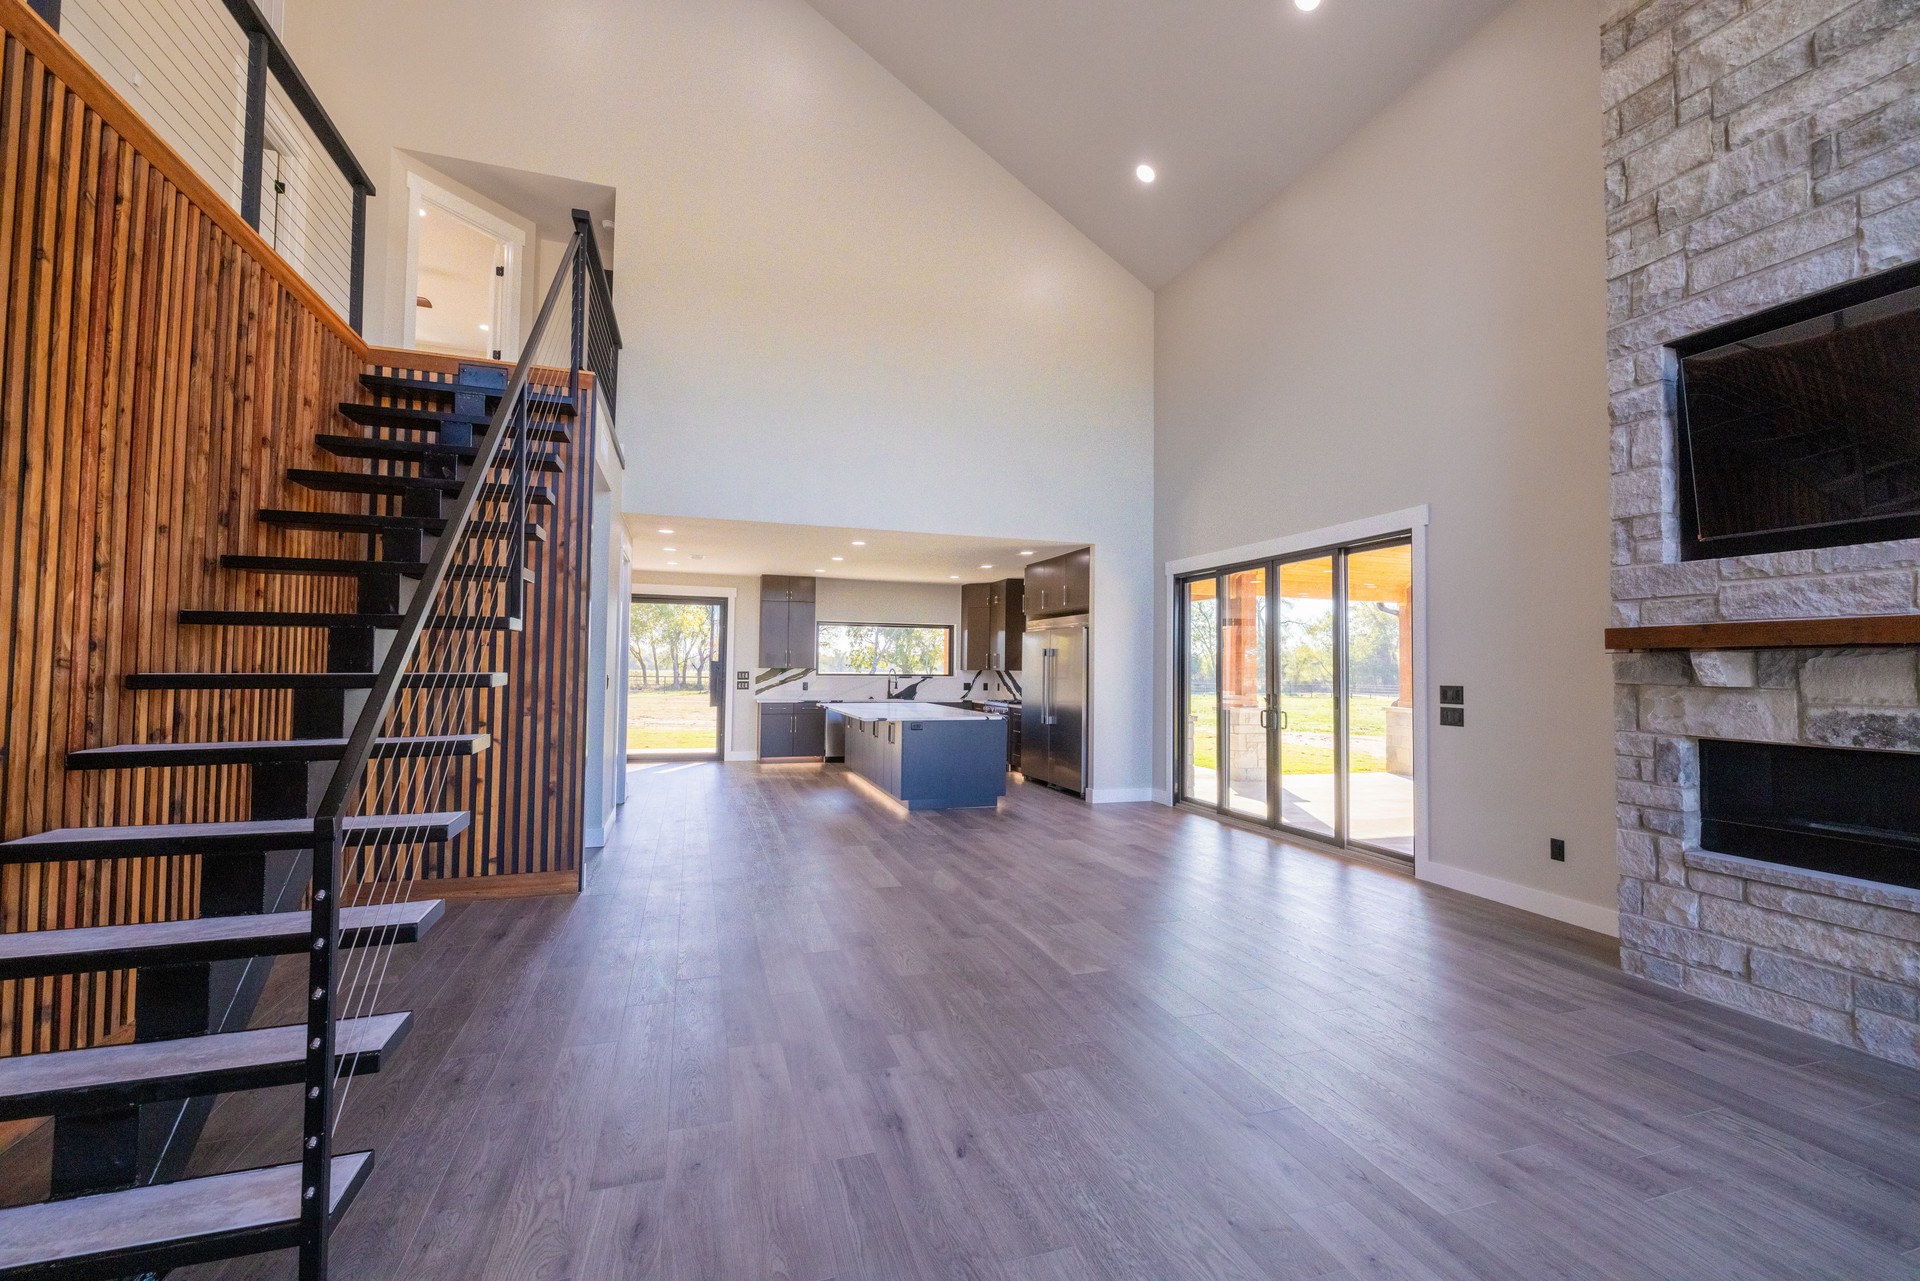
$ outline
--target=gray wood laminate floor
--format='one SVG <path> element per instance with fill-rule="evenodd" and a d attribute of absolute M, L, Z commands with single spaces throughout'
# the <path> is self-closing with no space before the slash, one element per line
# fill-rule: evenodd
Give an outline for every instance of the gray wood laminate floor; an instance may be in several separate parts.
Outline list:
<path fill-rule="evenodd" d="M 389 1072 L 353 1085 L 342 1140 L 379 1148 L 377 1171 L 335 1241 L 342 1281 L 596 1278 L 1077 1281 L 1204 1278 L 1876 1278 L 1920 1276 L 1920 1077 L 1623 977 L 1607 940 L 1192 815 L 1151 806 L 1089 806 L 1020 785 L 998 811 L 901 816 L 817 766 L 661 765 L 635 772 L 624 816 L 583 897 L 461 906 L 428 945 L 397 956 L 384 1007 L 416 1011 L 415 1031 Z M 297 1103 L 281 1090 L 222 1103 L 201 1158 L 210 1169 L 288 1158 Z M 229 1278 L 291 1275 L 277 1258 L 177 1274 Z"/>

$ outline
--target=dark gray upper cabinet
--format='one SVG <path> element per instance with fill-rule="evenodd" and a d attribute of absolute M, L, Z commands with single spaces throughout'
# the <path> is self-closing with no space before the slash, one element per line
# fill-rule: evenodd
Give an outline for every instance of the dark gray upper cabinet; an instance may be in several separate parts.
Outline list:
<path fill-rule="evenodd" d="M 1020 637 L 1025 628 L 1024 583 L 1017 578 L 987 583 L 965 585 L 962 589 L 962 625 L 960 669 L 974 671 L 987 670 L 1020 671 L 1022 644 Z"/>
<path fill-rule="evenodd" d="M 1091 550 L 1085 548 L 1027 566 L 1025 580 L 1024 613 L 1029 617 L 1045 617 L 1089 612 L 1091 604 Z"/>
<path fill-rule="evenodd" d="M 766 668 L 813 668 L 817 661 L 816 580 L 810 577 L 768 575 L 761 578 L 759 666 Z"/>

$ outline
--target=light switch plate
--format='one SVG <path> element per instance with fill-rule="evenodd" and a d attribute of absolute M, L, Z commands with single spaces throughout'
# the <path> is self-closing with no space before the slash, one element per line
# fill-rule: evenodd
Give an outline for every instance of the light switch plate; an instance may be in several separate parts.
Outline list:
<path fill-rule="evenodd" d="M 1464 686 L 1456 685 L 1440 685 L 1439 702 L 1444 705 L 1464 705 Z"/>
<path fill-rule="evenodd" d="M 1441 707 L 1440 712 L 1440 722 L 1442 726 L 1453 727 L 1464 727 L 1464 707 Z"/>

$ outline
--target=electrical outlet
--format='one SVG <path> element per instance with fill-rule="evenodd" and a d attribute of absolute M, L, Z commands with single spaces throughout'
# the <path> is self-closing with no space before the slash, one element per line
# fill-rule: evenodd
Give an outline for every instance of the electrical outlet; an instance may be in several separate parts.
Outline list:
<path fill-rule="evenodd" d="M 1559 838 L 1550 838 L 1550 860 L 1566 862 L 1566 842 Z"/>
<path fill-rule="evenodd" d="M 1440 722 L 1442 726 L 1451 727 L 1464 727 L 1464 707 L 1458 707 L 1442 706 L 1440 710 Z"/>

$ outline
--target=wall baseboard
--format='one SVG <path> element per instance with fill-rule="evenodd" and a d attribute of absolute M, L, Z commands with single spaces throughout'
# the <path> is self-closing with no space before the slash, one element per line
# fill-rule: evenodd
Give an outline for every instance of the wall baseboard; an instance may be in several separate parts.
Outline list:
<path fill-rule="evenodd" d="M 1088 788 L 1084 798 L 1092 804 L 1136 803 L 1151 802 L 1158 798 L 1153 788 L 1128 788 L 1110 787 L 1108 788 Z"/>
<path fill-rule="evenodd" d="M 735 749 L 727 751 L 724 759 L 728 762 L 751 762 L 759 759 L 757 750 L 748 749 L 744 750 Z"/>
<path fill-rule="evenodd" d="M 1620 934 L 1617 909 L 1593 904 L 1547 891 L 1520 885 L 1456 866 L 1422 859 L 1417 869 L 1418 879 L 1616 938 Z"/>

